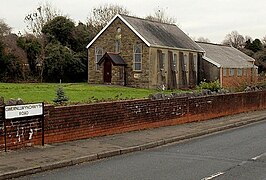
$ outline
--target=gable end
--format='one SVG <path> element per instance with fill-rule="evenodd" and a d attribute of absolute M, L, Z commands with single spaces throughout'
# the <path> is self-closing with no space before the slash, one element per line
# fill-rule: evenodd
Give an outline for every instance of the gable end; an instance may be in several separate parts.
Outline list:
<path fill-rule="evenodd" d="M 107 25 L 97 34 L 94 38 L 86 47 L 87 48 L 89 48 L 99 37 L 114 21 L 118 18 L 130 28 L 134 33 L 135 34 L 149 47 L 150 47 L 150 43 L 139 34 L 125 19 L 119 14 L 117 14 L 113 19 L 109 21 Z"/>

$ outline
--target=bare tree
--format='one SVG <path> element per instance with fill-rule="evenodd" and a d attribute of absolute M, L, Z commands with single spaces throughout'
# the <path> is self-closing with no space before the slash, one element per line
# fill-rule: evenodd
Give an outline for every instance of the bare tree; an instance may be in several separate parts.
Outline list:
<path fill-rule="evenodd" d="M 90 30 L 95 36 L 116 14 L 122 14 L 127 15 L 131 13 L 128 10 L 122 6 L 110 4 L 104 4 L 106 5 L 101 5 L 92 9 L 92 11 L 88 17 L 87 20 L 87 24 L 90 29 Z"/>
<path fill-rule="evenodd" d="M 33 12 L 26 15 L 25 19 L 24 19 L 27 24 L 27 29 L 37 37 L 40 36 L 42 36 L 42 32 L 41 32 L 44 25 L 46 23 L 51 20 L 55 17 L 61 15 L 60 11 L 55 8 L 50 4 L 47 1 L 46 3 L 41 5 L 34 11 Z"/>
<path fill-rule="evenodd" d="M 245 37 L 245 41 L 244 39 L 245 42 L 249 41 L 252 42 L 253 40 L 251 36 L 247 35 Z"/>
<path fill-rule="evenodd" d="M 224 41 L 221 43 L 232 46 L 236 48 L 241 48 L 243 47 L 245 42 L 245 38 L 236 31 L 232 31 L 231 33 L 226 35 Z"/>
<path fill-rule="evenodd" d="M 262 39 L 262 41 L 261 41 L 264 46 L 266 46 L 266 37 L 265 35 Z"/>
<path fill-rule="evenodd" d="M 208 38 L 200 37 L 196 40 L 199 42 L 203 42 L 210 43 L 210 40 Z"/>
<path fill-rule="evenodd" d="M 3 19 L 0 19 L 0 36 L 2 36 L 7 35 L 11 33 L 11 27 L 10 27 L 5 23 Z"/>
<path fill-rule="evenodd" d="M 41 45 L 41 52 L 38 57 L 36 61 L 37 63 L 37 67 L 39 71 L 39 76 L 41 83 L 43 80 L 44 63 L 45 59 L 45 51 L 46 39 L 42 31 L 43 26 L 49 21 L 58 16 L 61 15 L 61 12 L 55 8 L 50 4 L 47 1 L 46 3 L 39 6 L 36 10 L 31 13 L 28 14 L 25 18 L 25 22 L 27 23 L 27 27 L 31 34 L 32 32 L 38 39 Z"/>
<path fill-rule="evenodd" d="M 145 18 L 146 19 L 154 21 L 157 21 L 163 23 L 174 24 L 176 23 L 176 19 L 173 17 L 169 17 L 166 13 L 164 9 L 156 9 L 153 15 L 150 15 Z"/>

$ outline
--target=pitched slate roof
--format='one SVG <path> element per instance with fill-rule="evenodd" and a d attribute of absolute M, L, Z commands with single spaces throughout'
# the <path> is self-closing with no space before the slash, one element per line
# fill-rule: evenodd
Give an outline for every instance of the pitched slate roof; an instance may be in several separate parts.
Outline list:
<path fill-rule="evenodd" d="M 151 46 L 161 46 L 165 47 L 174 48 L 187 49 L 197 51 L 203 51 L 199 46 L 180 29 L 175 25 L 173 24 L 169 24 L 138 18 L 129 16 L 121 15 L 146 41 L 148 41 Z"/>
<path fill-rule="evenodd" d="M 249 68 L 253 67 L 253 63 L 255 60 L 237 49 L 236 48 L 224 45 L 216 44 L 209 43 L 197 42 L 199 46 L 201 46 L 205 51 L 206 52 L 202 59 L 204 59 L 215 65 L 219 67 L 232 68 Z"/>
<path fill-rule="evenodd" d="M 103 63 L 105 59 L 110 59 L 113 65 L 118 66 L 125 66 L 127 65 L 124 60 L 118 53 L 114 53 L 106 52 L 103 56 L 99 61 L 98 63 L 99 65 Z"/>
<path fill-rule="evenodd" d="M 190 50 L 200 52 L 204 52 L 204 50 L 199 46 L 191 39 L 180 29 L 175 25 L 174 24 L 170 24 L 162 23 L 144 19 L 123 15 L 119 15 L 118 13 L 98 34 L 87 46 L 88 49 L 93 43 L 110 25 L 116 18 L 118 18 L 124 22 L 137 36 L 145 42 L 147 46 L 156 47 L 175 49 L 186 50 Z"/>

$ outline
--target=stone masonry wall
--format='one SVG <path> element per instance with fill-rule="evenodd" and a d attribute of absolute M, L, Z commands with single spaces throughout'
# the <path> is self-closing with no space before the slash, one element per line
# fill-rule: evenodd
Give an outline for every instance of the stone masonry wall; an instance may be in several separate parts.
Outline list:
<path fill-rule="evenodd" d="M 103 63 L 98 71 L 96 71 L 95 66 L 95 47 L 102 47 L 104 52 L 115 52 L 115 39 L 116 33 L 118 28 L 121 28 L 121 40 L 120 55 L 125 61 L 127 63 L 126 72 L 127 85 L 135 87 L 142 87 L 149 88 L 149 47 L 126 26 L 120 19 L 116 19 L 101 35 L 91 46 L 88 50 L 88 82 L 94 84 L 103 83 Z M 136 44 L 142 44 L 142 71 L 133 71 L 133 46 Z M 112 84 L 117 84 L 121 85 L 121 81 L 119 77 L 119 71 L 118 73 L 119 68 L 114 68 L 113 65 L 112 72 Z"/>
<path fill-rule="evenodd" d="M 45 106 L 45 143 L 48 144 L 57 142 L 61 142 L 112 134 L 130 131 L 178 124 L 209 119 L 244 112 L 258 110 L 266 108 L 266 91 L 258 91 L 256 92 L 251 92 L 210 96 L 189 98 L 185 97 L 161 100 L 148 100 L 150 99 L 112 102 L 84 105 L 67 106 L 63 107 Z M 40 121 L 35 118 L 31 119 L 18 119 L 7 122 L 7 149 L 13 149 L 41 144 L 41 138 Z M 0 108 L 0 151 L 5 149 L 4 148 L 3 108 Z"/>

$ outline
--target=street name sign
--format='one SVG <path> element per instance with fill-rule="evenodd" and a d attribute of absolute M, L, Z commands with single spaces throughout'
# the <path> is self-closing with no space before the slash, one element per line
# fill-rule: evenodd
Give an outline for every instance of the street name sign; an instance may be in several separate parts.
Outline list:
<path fill-rule="evenodd" d="M 43 115 L 43 103 L 36 103 L 34 104 L 15 105 L 9 105 L 5 106 L 5 119 L 10 119 L 26 117 L 33 116 L 38 116 Z"/>

